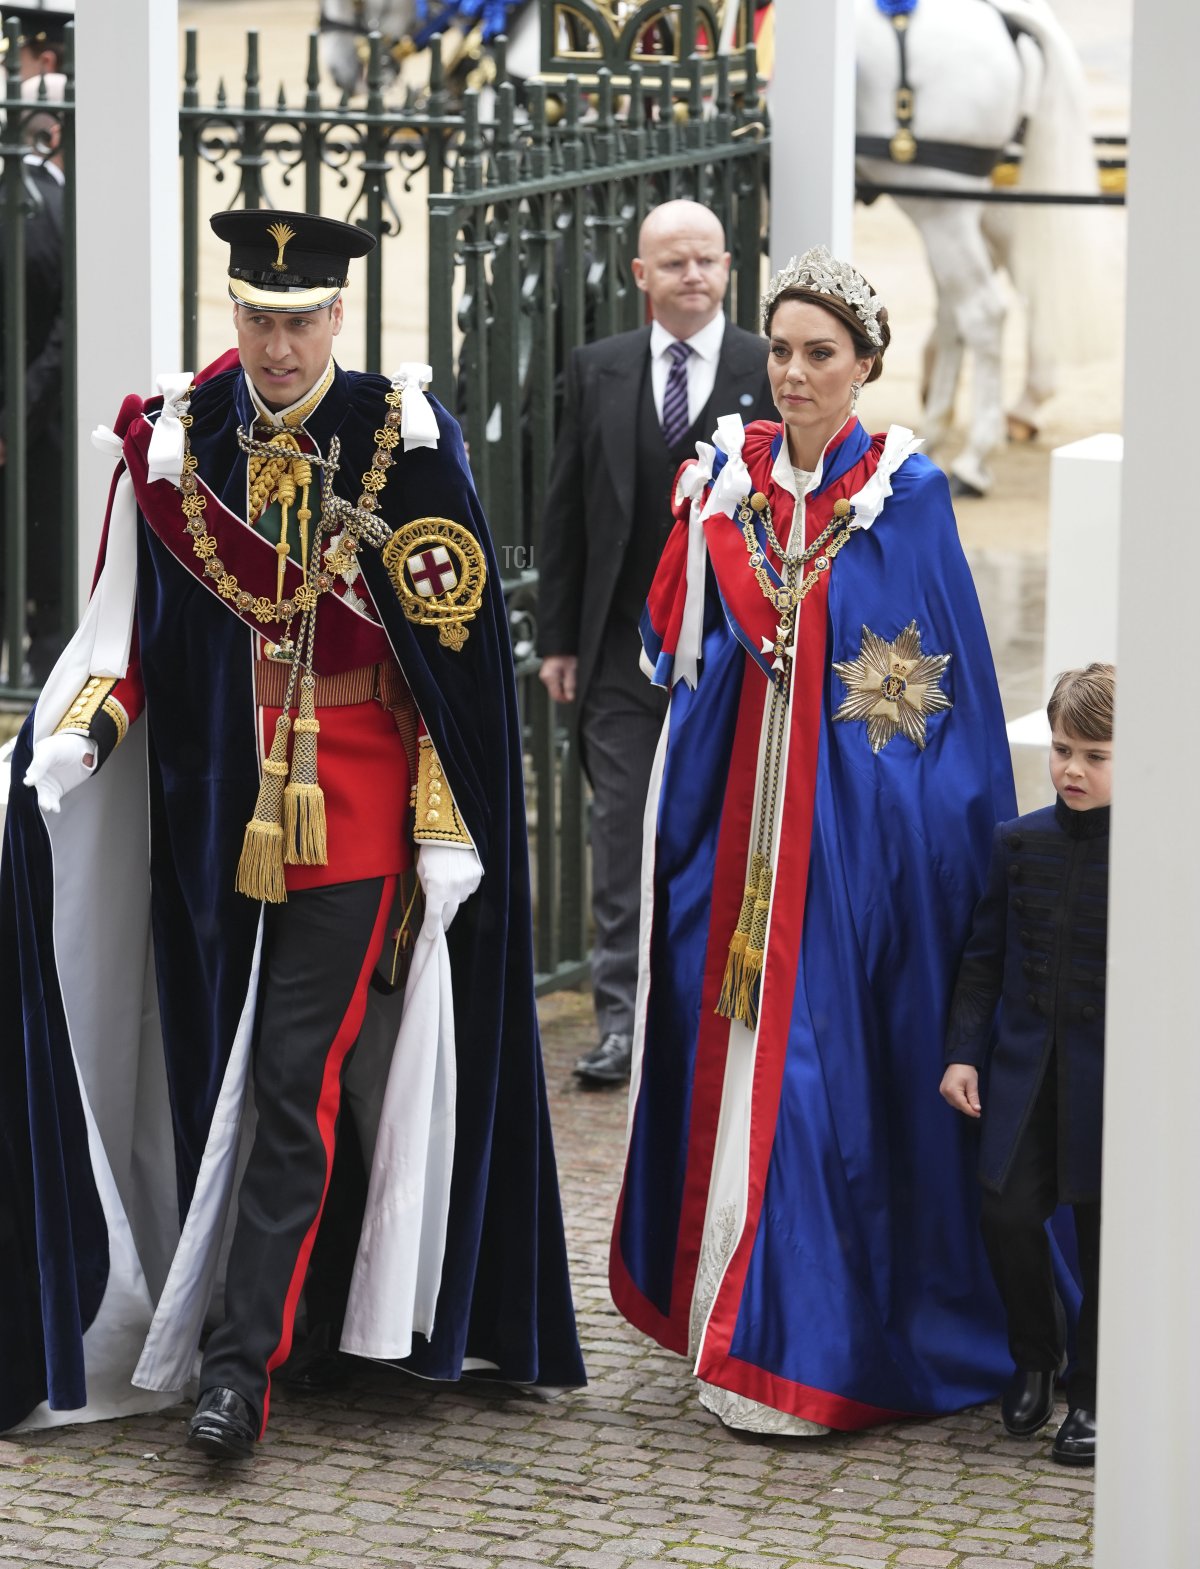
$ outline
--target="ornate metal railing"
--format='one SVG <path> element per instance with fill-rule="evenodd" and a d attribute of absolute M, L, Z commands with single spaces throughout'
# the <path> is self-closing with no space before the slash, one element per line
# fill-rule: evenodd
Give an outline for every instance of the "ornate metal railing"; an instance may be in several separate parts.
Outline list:
<path fill-rule="evenodd" d="M 222 83 L 211 106 L 200 102 L 197 31 L 186 33 L 184 88 L 180 114 L 183 200 L 183 255 L 184 363 L 197 362 L 200 279 L 200 239 L 211 207 L 290 207 L 361 223 L 382 242 L 397 235 L 402 227 L 396 192 L 420 186 L 431 192 L 444 189 L 462 134 L 462 116 L 452 113 L 442 71 L 440 40 L 432 48 L 429 88 L 421 109 L 389 107 L 384 98 L 385 79 L 377 34 L 373 40 L 364 105 L 322 104 L 317 33 L 309 35 L 304 103 L 289 107 L 282 86 L 274 103 L 263 103 L 257 32 L 249 32 L 241 103 L 232 103 Z M 383 243 L 367 257 L 366 340 L 365 369 L 380 370 L 383 329 Z"/>
<path fill-rule="evenodd" d="M 556 914 L 536 927 L 538 969 L 546 977 L 570 975 L 587 953 L 583 868 L 584 809 L 573 728 L 561 723 L 535 676 L 536 537 L 553 453 L 558 377 L 570 351 L 584 342 L 639 325 L 645 314 L 630 268 L 643 216 L 661 201 L 683 195 L 705 203 L 722 219 L 733 255 L 731 302 L 734 319 L 753 329 L 757 313 L 768 149 L 765 118 L 757 95 L 731 95 L 729 60 L 720 60 L 707 81 L 704 63 L 695 57 L 682 65 L 687 92 L 679 94 L 679 63 L 666 61 L 656 73 L 633 66 L 621 83 L 623 114 L 616 115 L 617 86 L 612 71 L 599 68 L 596 95 L 586 102 L 577 79 L 568 77 L 562 87 L 563 114 L 552 126 L 546 83 L 526 83 L 527 119 L 518 123 L 514 85 L 499 86 L 494 125 L 482 127 L 474 94 L 464 100 L 464 126 L 450 190 L 429 195 L 429 355 L 437 395 L 457 408 L 469 440 L 472 469 L 510 578 L 508 589 L 520 635 L 516 645 L 538 812 L 534 830 L 537 907 Z M 739 62 L 747 80 L 756 81 L 752 49 Z"/>

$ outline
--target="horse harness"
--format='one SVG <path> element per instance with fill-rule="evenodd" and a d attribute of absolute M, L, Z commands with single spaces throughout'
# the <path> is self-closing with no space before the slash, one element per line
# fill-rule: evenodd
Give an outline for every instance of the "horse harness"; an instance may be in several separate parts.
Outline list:
<path fill-rule="evenodd" d="M 907 36 L 910 19 L 919 0 L 876 0 L 876 6 L 892 23 L 898 46 L 899 78 L 894 101 L 896 129 L 891 137 L 861 135 L 856 137 L 856 151 L 859 156 L 886 159 L 899 164 L 915 164 L 970 176 L 988 177 L 1007 154 L 1007 148 L 988 148 L 926 139 L 918 141 L 912 130 L 916 94 L 908 79 Z M 1037 40 L 1033 31 L 1001 11 L 1001 16 L 1015 47 L 1021 33 Z M 1022 120 L 1013 139 L 1018 145 L 1024 138 L 1025 124 Z"/>

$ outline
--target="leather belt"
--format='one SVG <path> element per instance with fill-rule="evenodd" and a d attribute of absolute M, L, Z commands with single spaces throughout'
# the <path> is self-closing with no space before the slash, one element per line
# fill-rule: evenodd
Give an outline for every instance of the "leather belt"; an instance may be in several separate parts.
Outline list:
<path fill-rule="evenodd" d="M 317 708 L 354 705 L 377 700 L 392 710 L 403 706 L 408 699 L 407 688 L 398 666 L 389 662 L 361 667 L 330 675 L 315 674 L 315 704 Z M 255 697 L 257 706 L 280 708 L 284 702 L 291 665 L 279 661 L 257 660 L 255 664 Z M 298 706 L 298 687 L 293 696 L 293 706 Z"/>

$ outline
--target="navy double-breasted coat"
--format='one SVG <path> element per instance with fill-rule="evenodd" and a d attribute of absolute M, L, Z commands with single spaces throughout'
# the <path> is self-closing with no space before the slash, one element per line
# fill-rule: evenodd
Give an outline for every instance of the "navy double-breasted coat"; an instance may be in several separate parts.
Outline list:
<path fill-rule="evenodd" d="M 982 1112 L 979 1175 L 985 1188 L 1002 1189 L 1049 1063 L 1054 1065 L 1058 1088 L 1057 1167 L 1060 1203 L 1098 1202 L 1100 1191 L 1109 835 L 1110 808 L 1074 812 L 1059 798 L 1054 805 L 997 826 L 987 884 L 974 915 L 972 929 L 958 975 L 947 1034 L 946 1061 L 972 1064 L 980 1069 Z"/>

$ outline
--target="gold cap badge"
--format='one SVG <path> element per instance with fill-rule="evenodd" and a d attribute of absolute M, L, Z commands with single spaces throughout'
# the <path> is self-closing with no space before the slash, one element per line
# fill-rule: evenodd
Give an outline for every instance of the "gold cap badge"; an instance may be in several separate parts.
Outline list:
<path fill-rule="evenodd" d="M 277 245 L 277 257 L 271 264 L 274 271 L 286 271 L 286 264 L 284 258 L 284 251 L 287 244 L 296 237 L 295 231 L 285 223 L 278 222 L 267 227 L 267 232 L 275 241 Z"/>

